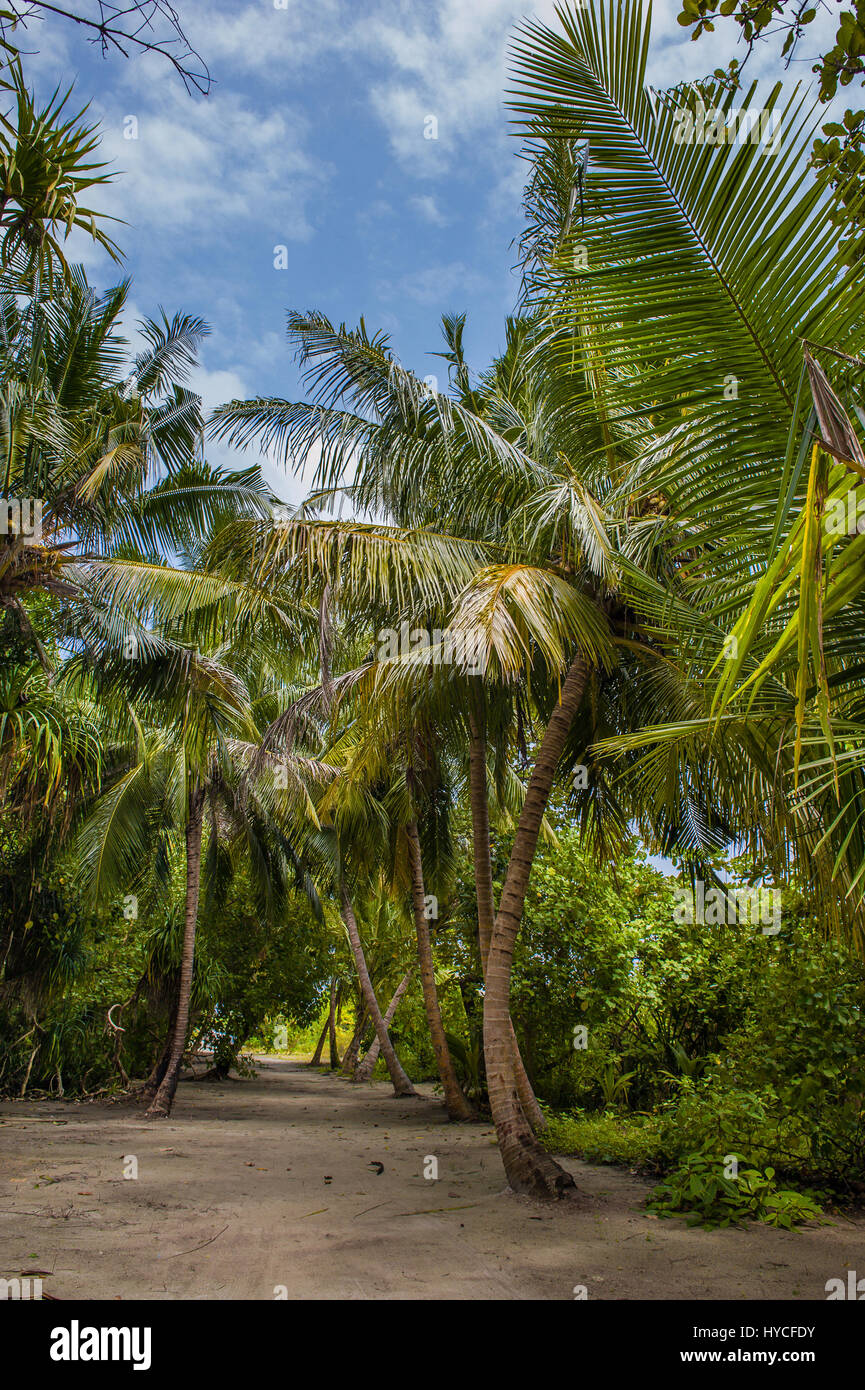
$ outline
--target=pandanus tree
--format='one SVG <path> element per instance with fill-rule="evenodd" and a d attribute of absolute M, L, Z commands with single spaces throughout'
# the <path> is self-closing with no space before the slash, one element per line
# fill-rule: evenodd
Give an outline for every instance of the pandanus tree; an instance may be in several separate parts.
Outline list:
<path fill-rule="evenodd" d="M 53 288 L 57 277 L 69 272 L 59 237 L 65 240 L 76 227 L 118 261 L 118 249 L 103 229 L 105 217 L 82 203 L 89 191 L 112 180 L 105 163 L 91 158 L 99 144 L 98 128 L 85 122 L 87 107 L 72 114 L 67 108 L 72 91 L 71 86 L 62 97 L 58 87 L 45 107 L 40 107 L 25 82 L 19 52 L 4 38 L 0 38 L 0 119 L 0 271 L 15 274 L 19 289 L 35 282 Z"/>
<path fill-rule="evenodd" d="M 213 471 L 201 460 L 201 400 L 184 385 L 208 326 L 188 314 L 141 322 L 142 348 L 128 365 L 120 324 L 129 288 L 128 281 L 98 296 L 77 268 L 56 294 L 22 301 L 8 282 L 0 288 L 0 331 L 4 344 L 0 374 L 0 467 L 6 504 L 39 509 L 21 525 L 16 514 L 4 528 L 0 565 L 0 600 L 23 616 L 22 599 L 37 590 L 67 596 L 81 586 L 80 564 L 105 565 L 119 552 L 147 557 L 191 551 L 225 515 L 240 511 L 261 515 L 267 503 L 256 471 L 244 476 Z"/>

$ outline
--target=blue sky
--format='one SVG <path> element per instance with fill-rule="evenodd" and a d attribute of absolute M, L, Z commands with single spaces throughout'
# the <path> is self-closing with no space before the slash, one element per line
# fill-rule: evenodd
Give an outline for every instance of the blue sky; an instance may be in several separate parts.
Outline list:
<path fill-rule="evenodd" d="M 466 311 L 469 359 L 482 368 L 501 346 L 503 321 L 515 296 L 513 239 L 519 234 L 523 169 L 504 106 L 508 39 L 516 22 L 528 12 L 555 25 L 554 5 L 544 0 L 532 10 L 511 0 L 360 0 L 250 0 L 178 0 L 184 28 L 209 65 L 215 83 L 208 98 L 188 94 L 168 64 L 156 57 L 103 59 L 68 23 L 54 19 L 31 25 L 24 47 L 39 51 L 28 63 L 41 88 L 72 78 L 104 130 L 102 153 L 123 174 L 98 196 L 97 206 L 127 221 L 115 234 L 125 253 L 124 272 L 133 276 L 131 320 L 160 306 L 199 314 L 213 326 L 194 385 L 209 406 L 233 397 L 275 393 L 296 398 L 300 389 L 283 328 L 287 308 L 314 308 L 352 324 L 363 313 L 369 328 L 387 330 L 400 359 L 423 375 L 438 371 L 439 317 L 446 311 Z M 719 32 L 694 45 L 676 22 L 678 0 L 656 4 L 649 80 L 658 88 L 703 75 L 732 56 L 735 34 Z M 92 283 L 104 287 L 117 275 L 105 256 L 86 246 L 84 258 Z M 268 475 L 288 501 L 301 498 L 304 483 L 268 468 Z M 754 75 L 776 75 L 776 58 L 769 49 L 753 62 Z M 208 450 L 213 462 L 229 462 L 231 452 L 221 445 Z M 276 246 L 287 247 L 287 269 L 274 269 Z M 426 117 L 438 120 L 438 139 L 424 138 Z M 131 115 L 137 120 L 137 140 L 123 138 Z"/>

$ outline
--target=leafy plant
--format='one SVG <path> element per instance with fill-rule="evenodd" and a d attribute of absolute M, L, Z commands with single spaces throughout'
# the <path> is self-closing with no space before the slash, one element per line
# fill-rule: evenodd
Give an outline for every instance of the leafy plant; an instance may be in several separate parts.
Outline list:
<path fill-rule="evenodd" d="M 649 1210 L 663 1217 L 684 1217 L 688 1226 L 700 1225 L 708 1229 L 723 1228 L 753 1220 L 790 1230 L 803 1222 L 823 1219 L 820 1206 L 811 1195 L 777 1187 L 774 1168 L 768 1166 L 764 1171 L 754 1168 L 740 1168 L 735 1178 L 725 1172 L 731 1158 L 744 1162 L 738 1155 L 728 1155 L 723 1158 L 708 1154 L 694 1154 L 685 1159 L 653 1192 L 647 1205 Z"/>
<path fill-rule="evenodd" d="M 626 1105 L 630 1084 L 636 1074 L 635 1069 L 626 1073 L 621 1073 L 616 1063 L 610 1063 L 604 1070 L 599 1081 L 606 1107 Z"/>

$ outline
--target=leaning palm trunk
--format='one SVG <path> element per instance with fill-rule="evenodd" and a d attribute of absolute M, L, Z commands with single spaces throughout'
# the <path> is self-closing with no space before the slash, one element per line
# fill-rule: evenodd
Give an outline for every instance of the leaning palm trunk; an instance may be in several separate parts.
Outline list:
<path fill-rule="evenodd" d="M 312 1067 L 318 1066 L 321 1061 L 325 1041 L 328 1035 L 330 1022 L 330 1015 L 329 1012 L 318 1040 L 312 1057 L 308 1065 Z"/>
<path fill-rule="evenodd" d="M 357 1082 L 365 1082 L 370 1080 L 382 1046 L 376 1034 L 368 1051 L 355 1070 L 353 1080 Z M 384 1015 L 385 1028 L 389 1028 L 398 1007 L 408 987 L 413 972 L 410 968 L 404 976 L 397 988 Z"/>
<path fill-rule="evenodd" d="M 350 1079 L 354 1076 L 363 1037 L 367 1026 L 368 1012 L 365 1005 L 359 1002 L 355 1027 L 350 1041 L 343 1058 L 342 1067 L 342 1075 Z"/>
<path fill-rule="evenodd" d="M 387 1026 L 382 1016 L 367 968 L 357 923 L 344 881 L 340 881 L 340 899 L 343 919 L 349 938 L 363 1000 L 373 1022 L 380 1048 L 382 1052 L 397 1096 L 415 1096 L 417 1093 L 397 1057 L 387 1031 Z"/>
<path fill-rule="evenodd" d="M 150 1118 L 167 1118 L 170 1114 L 179 1075 L 189 1022 L 198 904 L 199 897 L 204 794 L 199 787 L 192 792 L 189 815 L 186 828 L 186 871 L 187 879 L 184 933 L 178 999 L 170 1054 L 166 1070 L 152 1103 L 145 1113 Z"/>
<path fill-rule="evenodd" d="M 175 989 L 171 991 L 171 1002 L 168 1012 L 168 1025 L 162 1050 L 141 1090 L 141 1098 L 151 1101 L 155 1095 L 166 1073 L 170 1059 L 175 1026 L 177 1003 L 177 994 Z"/>
<path fill-rule="evenodd" d="M 474 1111 L 462 1091 L 455 1073 L 445 1034 L 435 980 L 428 919 L 425 910 L 425 891 L 420 843 L 416 823 L 412 822 L 406 827 L 412 882 L 412 896 L 422 988 L 429 1031 L 444 1095 L 446 1109 L 450 1120 L 460 1121 L 474 1118 Z"/>
<path fill-rule="evenodd" d="M 485 978 L 495 915 L 493 882 L 491 858 L 486 759 L 486 740 L 474 711 L 470 711 L 469 781 L 473 836 L 473 851 L 478 919 L 478 927 L 482 972 Z M 521 1107 L 534 1132 L 538 1132 L 546 1127 L 547 1122 L 539 1105 L 523 1063 L 512 1022 L 509 1017 L 509 1028 L 512 1044 L 515 1083 Z"/>
<path fill-rule="evenodd" d="M 589 670 L 579 653 L 573 661 L 546 729 L 530 780 L 518 825 L 490 943 L 484 1003 L 484 1047 L 489 1095 L 498 1141 L 509 1184 L 516 1191 L 544 1197 L 560 1196 L 575 1185 L 572 1177 L 540 1148 L 522 1111 L 515 1084 L 509 1025 L 509 997 L 513 953 L 542 820 L 547 806 L 556 769 L 572 723 L 581 702 Z"/>

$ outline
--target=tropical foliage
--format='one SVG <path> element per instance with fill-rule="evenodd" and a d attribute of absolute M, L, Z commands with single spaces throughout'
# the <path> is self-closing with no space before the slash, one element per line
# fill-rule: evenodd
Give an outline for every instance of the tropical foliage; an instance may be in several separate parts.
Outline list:
<path fill-rule="evenodd" d="M 10 55 L 0 234 L 0 441 L 5 519 L 0 565 L 2 868 L 11 907 L 0 924 L 0 1016 L 9 1047 L 1 1084 L 14 1091 L 136 1087 L 154 1117 L 170 1113 L 185 1057 L 207 1044 L 217 1075 L 237 1064 L 245 1042 L 317 1024 L 315 1056 L 358 1080 L 383 1066 L 399 1096 L 433 1079 L 454 1122 L 490 1108 L 510 1186 L 540 1197 L 569 1195 L 574 1178 L 552 1155 L 562 1145 L 621 1158 L 633 1133 L 642 1163 L 677 1167 L 657 1201 L 725 1224 L 745 1213 L 786 1226 L 813 1215 L 813 1199 L 775 1188 L 774 1174 L 831 1188 L 862 1179 L 862 952 L 865 891 L 865 709 L 862 702 L 865 536 L 856 525 L 865 465 L 861 286 L 836 224 L 846 191 L 816 178 L 807 161 L 819 117 L 807 90 L 739 88 L 722 75 L 656 92 L 646 84 L 651 16 L 637 0 L 598 0 L 516 29 L 510 109 L 527 164 L 520 290 L 498 359 L 475 372 L 465 358 L 463 316 L 442 318 L 443 387 L 405 368 L 386 334 L 293 309 L 286 324 L 305 387 L 302 397 L 227 401 L 206 420 L 188 379 L 207 325 L 182 311 L 142 322 L 135 353 L 119 331 L 129 283 L 98 293 L 61 252 L 59 224 L 108 239 L 80 199 L 108 176 L 89 160 L 95 133 L 57 99 L 38 112 Z M 681 920 L 687 886 L 733 904 L 741 894 L 778 895 L 779 927 Z M 310 494 L 293 510 L 266 489 L 257 466 L 226 472 L 206 462 L 211 439 L 303 472 Z M 714 1170 L 728 1153 L 742 1156 L 748 1196 Z M 673 882 L 646 865 L 646 852 L 675 863 Z"/>

